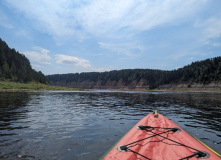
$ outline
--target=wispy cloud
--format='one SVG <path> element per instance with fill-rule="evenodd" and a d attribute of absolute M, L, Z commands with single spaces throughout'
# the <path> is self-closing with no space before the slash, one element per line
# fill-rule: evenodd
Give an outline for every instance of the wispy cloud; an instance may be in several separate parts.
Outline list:
<path fill-rule="evenodd" d="M 140 32 L 149 30 L 157 26 L 167 24 L 172 21 L 176 24 L 185 21 L 191 15 L 204 5 L 206 1 L 188 0 L 182 2 L 175 0 L 159 0 L 153 1 L 131 0 L 116 0 L 112 1 L 96 0 L 97 1 L 92 1 L 88 4 L 76 10 L 77 16 L 76 18 L 82 27 L 89 32 L 93 34 L 113 36 L 121 37 L 121 38 L 126 36 L 136 34 Z"/>
<path fill-rule="evenodd" d="M 176 54 L 172 54 L 167 57 L 167 59 L 170 59 L 174 61 L 178 61 L 180 59 L 192 61 L 197 57 L 199 58 L 204 57 L 210 53 L 205 53 L 197 51 L 185 50 L 186 51 L 177 52 Z"/>
<path fill-rule="evenodd" d="M 46 49 L 39 47 L 33 47 L 31 51 L 27 51 L 23 52 L 22 53 L 26 56 L 32 61 L 36 62 L 40 64 L 51 64 L 50 62 L 51 58 L 48 54 L 50 51 Z"/>
<path fill-rule="evenodd" d="M 203 21 L 198 21 L 195 23 L 195 27 L 202 30 L 202 34 L 200 38 L 201 38 L 200 40 L 205 43 L 207 44 L 211 42 L 209 41 L 217 38 L 220 38 L 221 36 L 221 16 L 219 17 L 214 17 L 207 19 Z M 217 44 L 216 42 L 215 47 Z"/>
<path fill-rule="evenodd" d="M 142 55 L 143 51 L 143 47 L 134 43 L 120 43 L 116 44 L 112 43 L 108 43 L 98 42 L 99 46 L 102 48 L 104 48 L 115 53 L 127 56 L 127 57 L 134 58 Z"/>
<path fill-rule="evenodd" d="M 0 10 L 0 16 L 1 14 L 0 19 L 0 26 L 10 29 L 13 28 L 13 25 L 8 22 L 8 17 L 4 14 L 5 13 Z M 1 8 L 0 7 L 0 9 L 1 9 Z"/>
<path fill-rule="evenodd" d="M 212 43 L 212 46 L 216 47 L 220 47 L 221 45 L 221 43 Z"/>
<path fill-rule="evenodd" d="M 18 2 L 13 0 L 9 0 L 5 2 L 9 5 L 10 8 L 14 8 L 15 10 L 16 11 L 21 13 L 24 17 L 29 19 L 31 24 L 34 28 L 39 30 L 44 33 L 47 33 L 55 38 L 60 39 L 65 39 L 65 37 L 69 37 L 74 35 L 76 34 L 77 36 L 76 29 L 73 28 L 75 28 L 77 24 L 74 18 L 73 19 L 74 14 L 72 10 L 74 8 L 70 8 L 71 4 L 70 5 L 71 0 L 57 1 L 50 0 L 46 1 L 42 0 L 36 1 L 32 1 L 26 0 Z"/>
<path fill-rule="evenodd" d="M 16 33 L 17 36 L 23 37 L 27 39 L 31 39 L 31 37 L 26 30 L 18 30 Z"/>
<path fill-rule="evenodd" d="M 156 26 L 162 25 L 172 21 L 180 22 L 182 18 L 183 20 L 194 12 L 195 12 L 207 1 L 189 0 L 182 1 L 172 0 L 159 0 L 153 1 L 131 0 L 115 0 L 111 1 L 97 0 L 93 1 L 89 0 L 80 1 L 64 0 L 63 1 L 45 0 L 32 1 L 26 0 L 21 1 L 7 0 L 6 3 L 21 13 L 32 21 L 34 27 L 57 38 L 65 39 L 65 37 L 71 37 L 75 36 L 79 40 L 88 36 L 87 32 L 93 35 L 100 35 L 113 36 L 112 34 L 125 37 L 132 33 L 129 31 L 134 30 L 133 34 L 142 31 L 149 30 Z"/>

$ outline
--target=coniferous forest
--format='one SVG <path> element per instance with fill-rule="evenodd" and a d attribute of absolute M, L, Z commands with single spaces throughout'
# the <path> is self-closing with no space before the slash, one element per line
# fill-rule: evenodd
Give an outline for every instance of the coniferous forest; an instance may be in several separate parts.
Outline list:
<path fill-rule="evenodd" d="M 132 69 L 116 70 L 105 72 L 93 72 L 62 74 L 48 75 L 47 77 L 49 81 L 57 82 L 62 81 L 67 83 L 72 82 L 82 82 L 86 80 L 96 82 L 101 80 L 103 85 L 108 81 L 117 81 L 122 80 L 128 84 L 134 80 L 138 82 L 142 79 L 148 80 L 147 81 L 150 89 L 154 89 L 161 85 L 166 84 L 182 82 L 194 83 L 207 84 L 214 82 L 221 82 L 221 57 L 217 57 L 213 58 L 200 61 L 194 62 L 191 64 L 175 70 L 169 71 L 162 70 L 146 69 Z"/>
<path fill-rule="evenodd" d="M 1 38 L 0 41 L 0 80 L 9 80 L 17 82 L 21 82 L 25 83 L 30 82 L 38 82 L 46 84 L 48 84 L 48 81 L 44 74 L 40 71 L 38 72 L 33 69 L 32 68 L 28 59 L 22 54 L 21 54 L 14 49 L 9 48 L 7 44 Z"/>
<path fill-rule="evenodd" d="M 7 44 L 2 40 L 0 38 L 0 80 L 11 80 L 17 82 L 25 82 L 23 83 L 32 82 L 38 82 L 46 84 L 50 81 L 57 82 L 62 81 L 67 83 L 72 82 L 94 81 L 93 82 L 101 81 L 104 86 L 107 81 L 117 81 L 122 80 L 129 84 L 133 81 L 139 82 L 141 79 L 145 79 L 148 84 L 150 89 L 154 89 L 161 85 L 166 84 L 182 82 L 194 83 L 207 84 L 214 82 L 221 83 L 221 56 L 201 61 L 194 62 L 181 68 L 174 70 L 168 71 L 164 70 L 148 69 L 130 69 L 116 70 L 104 72 L 86 72 L 80 73 L 58 74 L 50 75 L 46 76 L 40 71 L 38 72 L 33 69 L 32 68 L 28 59 L 22 54 L 21 54 L 14 49 L 9 48 Z"/>

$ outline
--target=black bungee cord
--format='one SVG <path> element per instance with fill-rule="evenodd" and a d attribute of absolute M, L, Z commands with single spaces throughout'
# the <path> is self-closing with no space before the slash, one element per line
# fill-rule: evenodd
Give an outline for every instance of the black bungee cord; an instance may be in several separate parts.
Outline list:
<path fill-rule="evenodd" d="M 188 148 L 197 151 L 194 154 L 180 159 L 178 160 L 190 160 L 188 159 L 194 157 L 194 156 L 198 158 L 202 157 L 206 157 L 207 155 L 207 153 L 203 151 L 200 151 L 196 149 L 181 143 L 164 136 L 161 135 L 167 133 L 168 133 L 167 136 L 169 135 L 169 132 L 173 132 L 173 133 L 182 131 L 178 128 L 169 128 L 157 127 L 145 126 L 139 125 L 141 126 L 137 126 L 137 129 L 145 131 L 147 133 L 149 132 L 154 134 L 146 138 L 144 138 L 140 140 L 130 143 L 126 145 L 122 145 L 118 147 L 118 150 L 122 152 L 126 152 L 129 151 L 141 156 L 142 157 L 148 160 L 152 160 L 151 159 L 129 148 L 129 146 L 130 146 L 137 143 L 153 137 L 159 136 L 165 139 L 157 141 L 153 141 L 155 142 L 161 142 L 166 139 L 172 142 L 177 143 L 175 144 L 170 144 L 172 145 L 176 145 L 176 144 L 180 146 L 186 147 Z M 158 133 L 153 132 L 154 129 L 163 129 L 168 131 L 165 131 Z M 152 142 L 151 140 L 150 142 Z"/>

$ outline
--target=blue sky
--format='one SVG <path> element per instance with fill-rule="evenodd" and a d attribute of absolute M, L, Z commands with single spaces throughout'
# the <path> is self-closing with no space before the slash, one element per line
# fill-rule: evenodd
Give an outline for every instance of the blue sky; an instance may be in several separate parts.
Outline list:
<path fill-rule="evenodd" d="M 10 47 L 15 49 L 28 57 L 33 68 L 38 71 L 42 71 L 45 75 L 52 74 L 90 72 L 94 71 L 99 72 L 114 70 L 142 68 L 143 69 L 154 69 L 171 70 L 179 68 L 191 63 L 191 62 L 221 56 L 221 0 L 119 0 L 39 0 L 35 1 L 29 0 L 0 0 L 0 38 L 6 42 Z"/>

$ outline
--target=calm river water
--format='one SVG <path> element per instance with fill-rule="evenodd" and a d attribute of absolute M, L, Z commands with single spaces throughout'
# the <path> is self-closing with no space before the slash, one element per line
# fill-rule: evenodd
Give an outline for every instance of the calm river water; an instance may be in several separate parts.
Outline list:
<path fill-rule="evenodd" d="M 221 94 L 191 93 L 143 92 L 96 91 L 76 92 L 48 91 L 46 92 L 28 92 L 12 93 L 0 92 L 0 159 L 40 159 L 45 160 L 49 159 L 72 160 L 94 160 L 100 157 L 119 139 L 129 130 L 142 118 L 154 110 L 158 110 L 162 114 L 173 121 L 190 134 L 196 137 L 221 154 Z"/>

